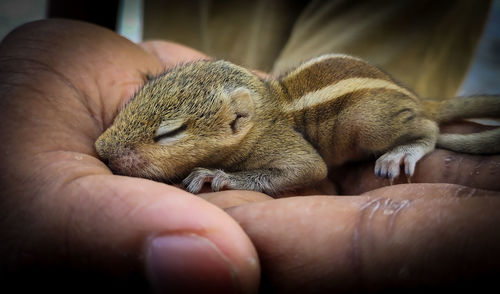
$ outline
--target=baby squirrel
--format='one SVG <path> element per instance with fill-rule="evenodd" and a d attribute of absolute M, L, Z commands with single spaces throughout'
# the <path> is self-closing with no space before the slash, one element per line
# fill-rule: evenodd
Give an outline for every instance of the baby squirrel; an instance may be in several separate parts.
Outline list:
<path fill-rule="evenodd" d="M 272 195 L 283 191 L 311 185 L 325 178 L 329 167 L 338 166 L 346 162 L 382 154 L 375 163 L 375 175 L 392 179 L 399 177 L 401 164 L 407 177 L 413 176 L 416 162 L 437 146 L 460 152 L 488 154 L 500 152 L 500 128 L 468 135 L 439 134 L 438 122 L 474 117 L 500 117 L 500 97 L 484 96 L 437 101 L 423 100 L 381 70 L 356 57 L 329 54 L 309 60 L 288 73 L 276 79 L 264 80 L 246 69 L 226 61 L 201 60 L 175 67 L 149 80 L 117 116 L 114 122 L 96 141 L 95 146 L 98 154 L 115 173 L 173 183 L 182 180 L 188 192 L 197 193 L 207 181 L 215 192 L 224 188 L 260 191 Z"/>

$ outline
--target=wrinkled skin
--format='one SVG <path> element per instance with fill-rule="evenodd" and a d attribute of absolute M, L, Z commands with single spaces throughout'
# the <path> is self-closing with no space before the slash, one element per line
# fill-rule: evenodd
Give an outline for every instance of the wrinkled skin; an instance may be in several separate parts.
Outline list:
<path fill-rule="evenodd" d="M 188 293 L 195 286 L 204 289 L 204 293 L 223 293 L 238 289 L 246 293 L 269 290 L 273 293 L 359 292 L 414 287 L 433 287 L 468 286 L 475 290 L 492 284 L 500 269 L 499 196 L 500 156 L 472 156 L 437 150 L 419 162 L 412 184 L 390 186 L 373 176 L 373 161 L 353 164 L 331 173 L 338 181 L 340 192 L 359 196 L 314 196 L 273 199 L 263 194 L 245 191 L 226 191 L 195 196 L 172 186 L 147 180 L 113 175 L 96 156 L 93 146 L 95 140 L 112 121 L 118 110 L 144 81 L 146 74 L 157 73 L 175 63 L 203 58 L 203 54 L 176 44 L 159 41 L 147 42 L 137 46 L 104 29 L 83 23 L 53 20 L 26 25 L 12 33 L 0 46 L 0 109 L 2 120 L 0 127 L 1 199 L 0 210 L 0 251 L 2 286 L 31 287 L 76 292 L 90 289 L 132 291 L 151 287 Z M 319 195 L 321 190 L 305 189 L 298 195 Z M 462 131 L 474 126 L 450 126 Z"/>

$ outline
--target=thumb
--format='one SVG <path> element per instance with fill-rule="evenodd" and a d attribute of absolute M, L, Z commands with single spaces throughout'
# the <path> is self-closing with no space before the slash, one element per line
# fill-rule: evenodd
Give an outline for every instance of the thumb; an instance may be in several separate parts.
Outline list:
<path fill-rule="evenodd" d="M 134 247 L 143 259 L 149 279 L 157 289 L 186 293 L 202 290 L 206 293 L 229 293 L 240 292 L 251 293 L 256 292 L 260 276 L 257 255 L 252 243 L 238 224 L 223 211 L 197 197 L 171 187 L 147 181 L 141 181 L 141 188 L 126 191 L 130 196 L 129 205 L 133 212 L 125 215 L 118 214 L 116 220 L 116 230 L 123 235 L 109 241 L 114 242 L 139 236 L 139 244 L 122 244 Z M 106 187 L 119 190 L 123 187 L 123 181 L 128 182 L 129 178 L 112 177 L 113 181 L 106 182 Z"/>
<path fill-rule="evenodd" d="M 25 278 L 26 268 L 31 272 L 36 267 L 35 275 L 29 277 L 46 283 L 53 291 L 60 282 L 52 284 L 47 282 L 63 276 L 74 284 L 81 284 L 90 289 L 102 288 L 102 284 L 115 288 L 125 289 L 142 285 L 145 277 L 159 292 L 190 293 L 202 290 L 206 293 L 252 293 L 257 291 L 260 275 L 260 270 L 256 252 L 251 242 L 238 224 L 223 211 L 202 199 L 170 186 L 146 180 L 109 175 L 88 175 L 76 179 L 56 190 L 40 192 L 44 195 L 51 195 L 33 203 L 24 216 L 24 225 L 2 223 L 17 230 L 2 230 L 3 240 L 15 240 L 8 232 L 18 235 L 14 245 L 21 249 L 16 256 L 6 256 L 4 249 L 1 258 L 13 274 Z M 86 276 L 78 275 L 82 270 Z"/>

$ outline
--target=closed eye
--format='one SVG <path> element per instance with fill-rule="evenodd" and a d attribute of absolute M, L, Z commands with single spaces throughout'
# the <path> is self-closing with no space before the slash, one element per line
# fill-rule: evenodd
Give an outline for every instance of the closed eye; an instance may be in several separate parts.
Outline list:
<path fill-rule="evenodd" d="M 182 124 L 182 125 L 172 127 L 171 125 L 169 126 L 161 126 L 159 127 L 153 140 L 155 143 L 166 144 L 173 142 L 179 139 L 183 136 L 186 129 L 187 129 L 187 125 L 186 124 Z"/>

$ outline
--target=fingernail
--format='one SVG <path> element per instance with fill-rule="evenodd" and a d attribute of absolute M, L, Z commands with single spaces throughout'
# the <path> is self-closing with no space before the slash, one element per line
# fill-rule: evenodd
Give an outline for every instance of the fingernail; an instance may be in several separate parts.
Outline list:
<path fill-rule="evenodd" d="M 235 273 L 227 257 L 220 251 L 216 245 L 209 240 L 194 234 L 187 234 L 185 235 L 174 235 L 160 236 L 151 240 L 147 254 L 147 263 L 149 275 L 154 288 L 159 293 L 236 293 L 238 288 Z"/>

